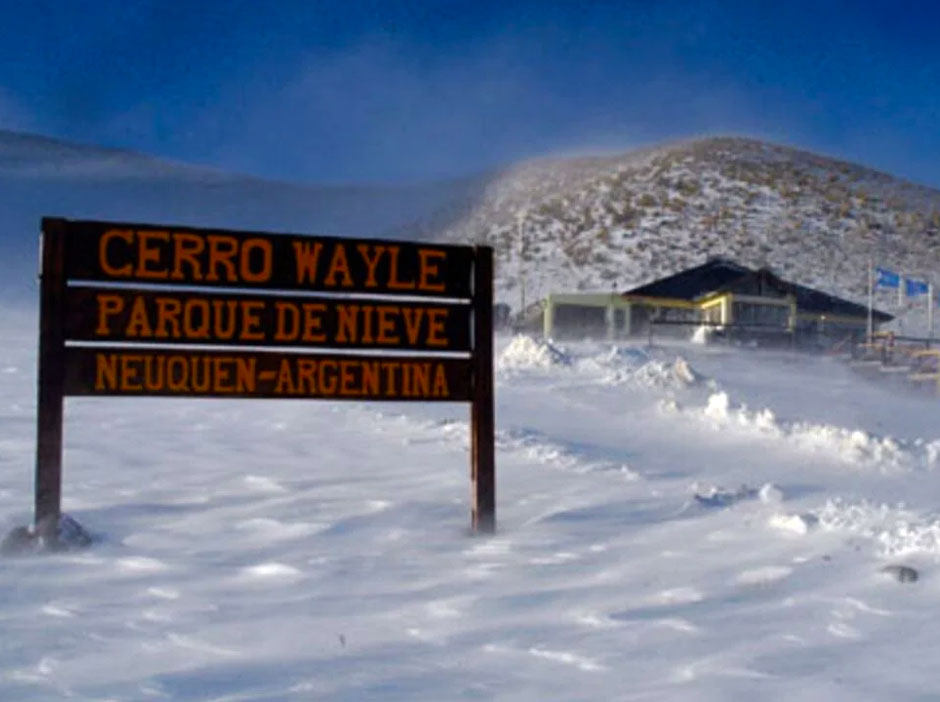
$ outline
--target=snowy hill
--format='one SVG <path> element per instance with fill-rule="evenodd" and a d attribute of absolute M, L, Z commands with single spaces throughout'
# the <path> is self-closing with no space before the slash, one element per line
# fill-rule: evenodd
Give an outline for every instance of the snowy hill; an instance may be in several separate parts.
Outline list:
<path fill-rule="evenodd" d="M 603 157 L 535 161 L 512 168 L 490 183 L 482 200 L 468 216 L 446 228 L 442 235 L 449 239 L 492 243 L 497 247 L 501 298 L 518 308 L 520 276 L 525 279 L 529 302 L 550 291 L 626 289 L 701 262 L 711 255 L 726 255 L 752 266 L 769 265 L 785 277 L 864 303 L 866 292 L 868 259 L 911 275 L 932 275 L 940 283 L 940 193 L 863 167 L 786 147 L 740 138 L 709 138 Z M 880 301 L 892 312 L 890 295 Z"/>
<path fill-rule="evenodd" d="M 405 226 L 412 236 L 418 228 L 414 222 L 448 221 L 451 212 L 459 212 L 480 188 L 476 178 L 420 185 L 400 186 L 317 186 L 271 181 L 158 160 L 132 152 L 77 145 L 36 136 L 0 131 L 0 269 L 6 294 L 32 292 L 35 283 L 38 222 L 43 215 L 294 232 L 368 236 L 397 236 Z"/>

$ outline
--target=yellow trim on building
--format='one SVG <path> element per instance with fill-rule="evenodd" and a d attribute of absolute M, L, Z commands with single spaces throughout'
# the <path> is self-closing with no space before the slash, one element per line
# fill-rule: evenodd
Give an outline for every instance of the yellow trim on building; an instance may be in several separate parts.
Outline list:
<path fill-rule="evenodd" d="M 655 307 L 664 307 L 684 309 L 698 309 L 698 304 L 694 302 L 672 298 L 663 298 L 634 295 L 621 295 L 622 299 L 632 303 Z"/>

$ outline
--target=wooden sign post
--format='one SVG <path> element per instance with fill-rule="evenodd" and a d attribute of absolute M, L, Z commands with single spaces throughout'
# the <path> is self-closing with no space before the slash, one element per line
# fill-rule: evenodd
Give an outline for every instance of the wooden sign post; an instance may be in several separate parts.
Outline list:
<path fill-rule="evenodd" d="M 412 242 L 305 236 L 43 218 L 36 481 L 34 534 L 53 544 L 61 511 L 63 409 L 65 396 L 153 396 L 471 402 L 472 531 L 485 534 L 495 530 L 495 480 L 492 311 L 492 248 Z"/>

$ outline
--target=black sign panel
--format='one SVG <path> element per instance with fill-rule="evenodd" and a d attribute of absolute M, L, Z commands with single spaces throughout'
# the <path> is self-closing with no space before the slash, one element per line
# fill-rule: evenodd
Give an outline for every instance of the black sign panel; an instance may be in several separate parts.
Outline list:
<path fill-rule="evenodd" d="M 470 298 L 473 247 L 384 240 L 303 236 L 133 224 L 75 221 L 69 223 L 65 246 L 65 279 L 186 286 L 255 288 L 430 297 Z"/>
<path fill-rule="evenodd" d="M 144 290 L 112 287 L 96 288 L 73 287 L 69 289 L 66 302 L 65 335 L 67 340 L 238 346 L 293 346 L 362 349 L 366 348 L 449 352 L 470 350 L 471 305 L 463 304 L 403 301 L 393 298 L 332 298 L 163 290 Z"/>

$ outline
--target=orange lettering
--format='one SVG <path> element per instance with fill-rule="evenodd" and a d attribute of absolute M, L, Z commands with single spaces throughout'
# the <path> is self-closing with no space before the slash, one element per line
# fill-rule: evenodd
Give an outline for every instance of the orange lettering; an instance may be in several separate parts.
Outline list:
<path fill-rule="evenodd" d="M 165 360 L 163 357 L 146 356 L 144 359 L 144 386 L 147 392 L 157 392 L 164 389 L 164 382 Z"/>
<path fill-rule="evenodd" d="M 209 320 L 210 306 L 207 300 L 203 299 L 190 299 L 185 302 L 183 318 L 184 337 L 188 339 L 206 339 L 210 337 L 210 324 Z M 194 323 L 194 317 L 198 317 L 199 321 L 198 326 Z"/>
<path fill-rule="evenodd" d="M 406 362 L 401 364 L 401 392 L 403 397 L 411 397 L 411 387 L 410 383 L 411 375 L 411 364 Z"/>
<path fill-rule="evenodd" d="M 324 285 L 333 287 L 337 285 L 336 277 L 341 274 L 343 279 L 340 285 L 343 287 L 349 287 L 353 286 L 353 281 L 349 267 L 344 245 L 340 244 L 336 244 L 333 251 L 333 255 L 328 272 L 324 280 Z"/>
<path fill-rule="evenodd" d="M 167 368 L 166 372 L 168 388 L 173 392 L 185 393 L 188 389 L 189 373 L 186 358 L 182 356 L 170 356 L 167 361 Z"/>
<path fill-rule="evenodd" d="M 372 334 L 372 313 L 375 308 L 370 305 L 362 305 L 363 317 L 363 330 L 360 339 L 363 344 L 372 344 L 374 340 Z"/>
<path fill-rule="evenodd" d="M 292 242 L 295 253 L 297 284 L 306 283 L 314 284 L 317 279 L 317 272 L 319 256 L 322 249 L 322 243 L 318 242 L 312 244 L 304 241 L 296 241 Z"/>
<path fill-rule="evenodd" d="M 369 397 L 379 397 L 379 361 L 372 361 L 370 362 L 362 362 L 361 367 L 362 371 L 362 382 L 363 394 Z"/>
<path fill-rule="evenodd" d="M 119 295 L 101 294 L 97 294 L 98 312 L 98 325 L 94 333 L 99 336 L 108 336 L 110 333 L 110 326 L 108 323 L 108 316 L 120 313 L 124 307 L 124 301 Z"/>
<path fill-rule="evenodd" d="M 293 381 L 289 360 L 285 358 L 280 361 L 277 378 L 274 392 L 278 394 L 293 394 L 297 391 Z"/>
<path fill-rule="evenodd" d="M 319 363 L 319 388 L 322 394 L 328 396 L 335 395 L 337 390 L 337 362 L 330 360 L 321 360 Z"/>
<path fill-rule="evenodd" d="M 412 395 L 416 397 L 428 397 L 430 392 L 430 363 L 419 363 L 413 365 L 412 372 Z"/>
<path fill-rule="evenodd" d="M 401 364 L 398 362 L 383 362 L 382 366 L 386 373 L 385 396 L 393 396 L 398 393 L 396 391 L 395 372 Z"/>
<path fill-rule="evenodd" d="M 231 369 L 229 365 L 232 359 L 228 357 L 213 357 L 213 371 L 215 388 L 218 392 L 225 393 L 231 393 L 235 391 L 235 387 L 231 382 Z"/>
<path fill-rule="evenodd" d="M 302 358 L 297 360 L 298 372 L 298 382 L 300 393 L 310 395 L 315 394 L 316 388 L 314 375 L 316 370 L 316 363 L 313 359 Z"/>
<path fill-rule="evenodd" d="M 153 334 L 147 314 L 144 298 L 140 297 L 135 297 L 132 307 L 130 316 L 126 331 L 127 337 L 152 337 Z"/>
<path fill-rule="evenodd" d="M 303 326 L 302 339 L 307 342 L 320 343 L 326 341 L 326 335 L 321 330 L 323 321 L 322 316 L 326 308 L 325 304 L 321 303 L 305 303 L 302 305 L 303 313 Z"/>
<path fill-rule="evenodd" d="M 255 301 L 242 301 L 242 320 L 243 322 L 240 340 L 260 341 L 264 339 L 264 333 L 261 327 L 262 321 L 260 315 L 265 306 L 265 302 L 261 300 Z"/>
<path fill-rule="evenodd" d="M 140 391 L 144 388 L 137 376 L 137 367 L 130 364 L 141 362 L 142 356 L 128 354 L 121 357 L 120 389 L 123 391 Z"/>
<path fill-rule="evenodd" d="M 138 244 L 138 257 L 135 275 L 140 278 L 149 279 L 163 279 L 168 276 L 165 267 L 152 268 L 149 264 L 159 264 L 161 257 L 161 248 L 158 242 L 168 242 L 170 238 L 169 233 L 165 231 L 144 231 L 136 231 Z"/>
<path fill-rule="evenodd" d="M 225 276 L 222 280 L 229 282 L 236 282 L 238 278 L 235 264 L 233 260 L 238 251 L 238 242 L 234 237 L 222 235 L 208 235 L 207 239 L 209 246 L 208 268 L 207 281 L 220 281 L 218 270 L 220 266 L 225 270 Z"/>
<path fill-rule="evenodd" d="M 355 343 L 357 340 L 357 313 L 359 309 L 359 305 L 353 305 L 337 304 L 336 308 L 337 316 L 337 320 L 336 343 Z"/>
<path fill-rule="evenodd" d="M 236 310 L 239 303 L 235 300 L 212 300 L 213 316 L 213 331 L 215 339 L 224 340 L 228 340 L 234 337 L 236 328 Z"/>
<path fill-rule="evenodd" d="M 390 316 L 398 312 L 400 308 L 393 306 L 384 306 L 377 306 L 378 318 L 378 332 L 376 340 L 378 344 L 400 344 L 400 335 L 394 334 L 395 324 L 394 318 Z"/>
<path fill-rule="evenodd" d="M 184 262 L 190 266 L 191 279 L 195 281 L 202 280 L 201 264 L 197 256 L 203 253 L 205 246 L 204 238 L 195 234 L 178 232 L 173 235 L 174 249 L 174 267 L 170 277 L 175 280 L 182 280 L 186 278 L 181 267 Z"/>
<path fill-rule="evenodd" d="M 382 254 L 385 250 L 385 246 L 377 245 L 358 244 L 357 248 L 367 267 L 367 277 L 365 284 L 365 288 L 375 288 L 378 284 L 376 280 L 376 269 Z M 370 258 L 369 253 L 371 247 L 374 255 Z"/>
<path fill-rule="evenodd" d="M 276 314 L 276 324 L 274 340 L 285 342 L 295 340 L 299 333 L 299 312 L 296 305 L 288 302 L 279 302 L 275 302 Z"/>
<path fill-rule="evenodd" d="M 207 357 L 198 357 L 194 356 L 190 358 L 190 384 L 191 390 L 197 393 L 208 393 L 210 389 L 216 390 L 217 388 L 213 386 L 213 377 L 211 370 L 210 363 L 211 359 Z M 202 375 L 199 375 L 200 367 Z"/>
<path fill-rule="evenodd" d="M 443 335 L 445 331 L 445 321 L 449 311 L 445 308 L 433 308 L 427 310 L 427 315 L 429 320 L 427 342 L 429 346 L 447 347 L 448 343 L 448 339 Z"/>
<path fill-rule="evenodd" d="M 387 287 L 391 290 L 411 290 L 415 288 L 416 284 L 414 280 L 408 281 L 403 281 L 399 280 L 399 260 L 400 246 L 389 246 L 390 261 L 389 276 Z"/>
<path fill-rule="evenodd" d="M 132 230 L 109 230 L 102 235 L 99 244 L 99 265 L 102 271 L 107 275 L 111 277 L 128 277 L 132 275 L 133 265 L 129 262 L 121 266 L 112 265 L 109 256 L 109 244 L 112 239 L 123 239 L 129 246 L 133 240 L 133 234 Z"/>
<path fill-rule="evenodd" d="M 118 387 L 117 354 L 110 354 L 96 353 L 96 371 L 95 390 L 112 391 Z"/>
<path fill-rule="evenodd" d="M 444 282 L 433 283 L 429 280 L 430 276 L 439 276 L 439 269 L 437 263 L 431 263 L 430 259 L 438 259 L 440 262 L 446 259 L 446 252 L 432 249 L 419 249 L 418 253 L 419 259 L 419 276 L 418 289 L 426 291 L 437 292 L 442 292 L 446 289 Z"/>
<path fill-rule="evenodd" d="M 239 393 L 254 393 L 256 390 L 256 358 L 236 358 L 236 376 L 237 388 Z"/>
<path fill-rule="evenodd" d="M 357 362 L 343 362 L 341 365 L 340 379 L 341 377 L 340 391 L 340 395 L 345 396 L 351 396 L 360 394 L 355 387 L 355 375 L 352 368 Z"/>
<path fill-rule="evenodd" d="M 425 312 L 424 308 L 406 308 L 401 309 L 407 338 L 410 345 L 415 345 L 417 342 L 422 320 Z"/>
<path fill-rule="evenodd" d="M 182 336 L 181 331 L 180 316 L 182 311 L 182 306 L 179 300 L 175 298 L 158 297 L 155 301 L 157 308 L 157 327 L 155 335 L 159 338 L 179 338 Z M 128 331 L 129 336 L 133 334 Z M 172 331 L 168 330 L 172 326 Z"/>
<path fill-rule="evenodd" d="M 445 398 L 450 396 L 447 380 L 443 364 L 436 364 L 434 381 L 432 391 L 432 396 Z"/>
<path fill-rule="evenodd" d="M 268 281 L 271 277 L 273 253 L 271 243 L 264 239 L 254 238 L 243 241 L 240 262 L 240 273 L 243 281 L 253 283 L 260 283 Z M 261 252 L 260 267 L 257 271 L 251 269 L 251 253 L 253 249 Z"/>

